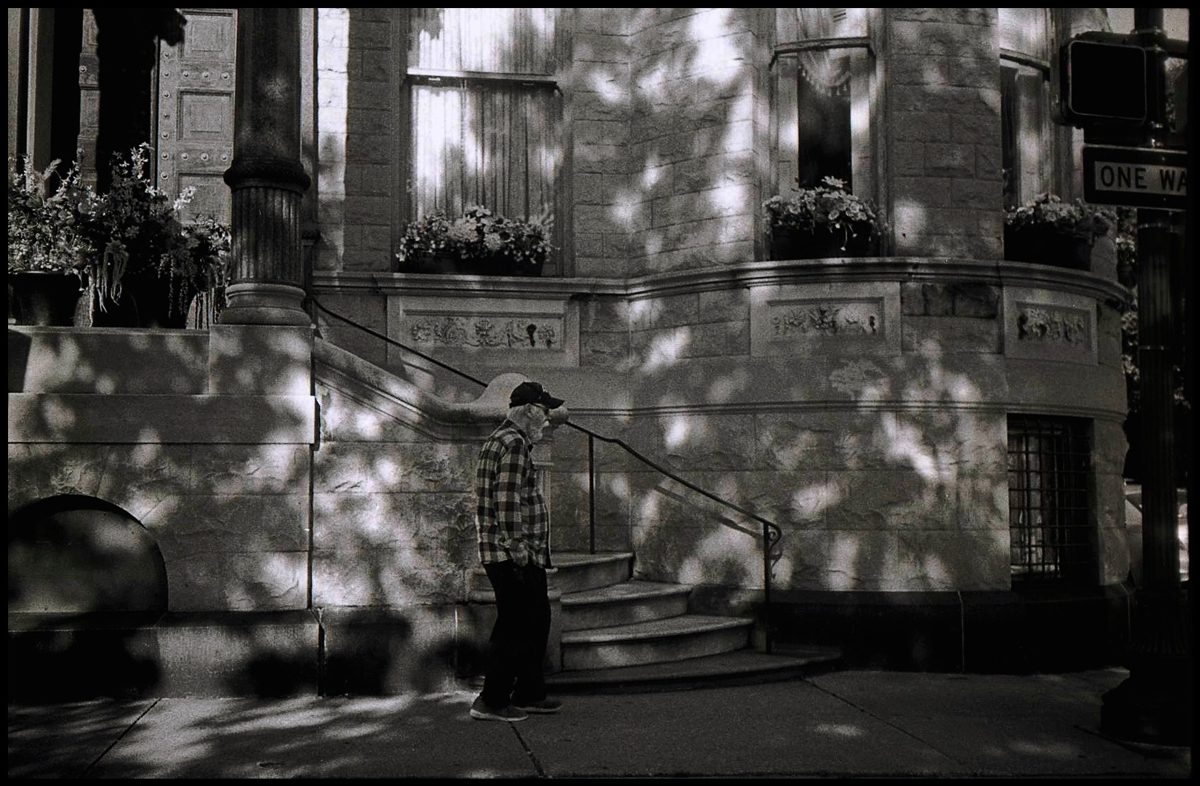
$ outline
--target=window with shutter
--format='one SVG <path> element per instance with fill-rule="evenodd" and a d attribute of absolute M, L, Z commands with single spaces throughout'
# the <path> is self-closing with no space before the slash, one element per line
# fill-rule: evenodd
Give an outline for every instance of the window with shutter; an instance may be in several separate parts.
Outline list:
<path fill-rule="evenodd" d="M 557 82 L 560 65 L 560 9 L 502 8 L 415 8 L 410 10 L 406 86 L 410 119 L 409 184 L 409 217 L 414 219 L 439 211 L 454 215 L 477 203 L 509 218 L 539 219 L 554 226 L 554 247 L 562 248 L 558 183 L 561 169 L 561 95 Z"/>

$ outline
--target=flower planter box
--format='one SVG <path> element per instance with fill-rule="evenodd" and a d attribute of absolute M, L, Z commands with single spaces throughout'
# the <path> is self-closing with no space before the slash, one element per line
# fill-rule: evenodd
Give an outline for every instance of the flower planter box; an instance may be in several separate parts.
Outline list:
<path fill-rule="evenodd" d="M 419 255 L 401 263 L 400 271 L 405 273 L 432 274 L 528 276 L 540 276 L 544 263 L 539 262 L 529 265 L 518 266 L 512 258 L 502 254 L 498 254 L 492 257 L 483 259 L 475 258 L 465 260 L 452 255 Z"/>
<path fill-rule="evenodd" d="M 1091 267 L 1091 254 L 1093 243 L 1088 239 L 1072 234 L 1062 232 L 1050 226 L 1014 228 L 1006 225 L 1004 232 L 1005 258 L 1009 260 L 1041 264 L 1070 269 L 1089 271 Z"/>
<path fill-rule="evenodd" d="M 494 276 L 540 276 L 551 246 L 547 238 L 548 228 L 537 221 L 508 219 L 481 205 L 467 207 L 462 217 L 450 218 L 443 212 L 432 213 L 410 223 L 406 228 L 396 255 L 399 272 Z"/>
<path fill-rule="evenodd" d="M 80 296 L 80 281 L 75 275 L 46 271 L 26 271 L 10 274 L 8 278 L 10 293 L 10 312 L 16 324 L 39 326 L 72 326 L 76 306 Z"/>
<path fill-rule="evenodd" d="M 870 225 L 859 226 L 855 235 L 845 238 L 841 232 L 797 230 L 785 227 L 772 227 L 770 234 L 770 255 L 773 260 L 808 259 L 868 256 L 874 254 L 875 242 L 870 233 Z M 845 249 L 841 248 L 845 241 Z"/>

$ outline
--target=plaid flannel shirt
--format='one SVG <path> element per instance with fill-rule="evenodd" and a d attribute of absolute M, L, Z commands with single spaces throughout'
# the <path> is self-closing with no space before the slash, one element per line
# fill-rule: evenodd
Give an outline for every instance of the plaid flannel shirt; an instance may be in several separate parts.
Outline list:
<path fill-rule="evenodd" d="M 551 567 L 549 549 L 549 519 L 548 510 L 538 482 L 538 471 L 531 454 L 532 442 L 512 421 L 507 419 L 489 437 L 481 448 L 476 473 L 476 519 L 481 563 L 493 563 L 508 560 L 510 547 L 515 543 L 525 544 L 530 556 L 530 562 L 543 568 Z"/>

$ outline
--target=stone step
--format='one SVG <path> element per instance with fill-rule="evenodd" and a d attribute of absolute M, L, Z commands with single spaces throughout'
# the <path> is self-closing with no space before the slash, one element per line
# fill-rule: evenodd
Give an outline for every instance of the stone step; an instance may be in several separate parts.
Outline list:
<path fill-rule="evenodd" d="M 555 567 L 548 571 L 548 585 L 551 590 L 557 590 L 564 594 L 598 588 L 622 582 L 630 578 L 632 570 L 632 553 L 627 552 L 590 554 L 574 552 L 553 552 L 552 561 Z M 469 593 L 491 592 L 490 583 L 482 566 L 477 566 L 470 573 Z"/>
<path fill-rule="evenodd" d="M 632 561 L 634 555 L 630 552 L 615 552 L 591 554 L 576 552 L 554 552 L 551 560 L 558 570 L 552 585 L 562 591 L 564 595 L 614 585 L 628 580 L 632 575 Z"/>
<path fill-rule="evenodd" d="M 670 618 L 594 629 L 564 631 L 562 635 L 562 667 L 563 671 L 610 668 L 681 660 L 743 649 L 748 646 L 753 619 L 686 614 Z"/>
<path fill-rule="evenodd" d="M 9 393 L 68 394 L 153 394 L 202 395 L 209 392 L 209 331 L 102 328 L 44 327 L 8 325 Z"/>
<path fill-rule="evenodd" d="M 678 616 L 686 613 L 690 587 L 667 583 L 630 580 L 619 584 L 562 595 L 563 630 L 568 631 L 609 627 Z"/>
<path fill-rule="evenodd" d="M 695 688 L 766 683 L 803 678 L 838 668 L 843 654 L 835 647 L 797 646 L 771 655 L 747 649 L 676 661 L 611 668 L 566 671 L 547 675 L 546 681 L 549 692 L 557 694 L 580 693 L 626 693 L 683 690 Z"/>

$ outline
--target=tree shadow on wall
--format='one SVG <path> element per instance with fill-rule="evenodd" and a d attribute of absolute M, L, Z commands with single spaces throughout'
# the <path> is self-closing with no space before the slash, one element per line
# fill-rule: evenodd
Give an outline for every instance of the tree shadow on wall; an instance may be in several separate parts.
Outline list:
<path fill-rule="evenodd" d="M 845 402 L 824 413 L 782 412 L 645 416 L 627 426 L 649 435 L 642 452 L 691 481 L 781 525 L 783 556 L 773 573 L 774 600 L 782 605 L 771 617 L 779 638 L 843 646 L 856 662 L 872 666 L 962 670 L 1031 669 L 1111 662 L 1124 635 L 1099 586 L 1037 598 L 1010 592 L 1007 443 L 1005 413 L 980 412 L 973 405 L 987 380 L 972 376 L 972 358 L 928 339 L 905 350 L 903 358 L 832 358 L 827 369 L 811 368 L 805 377 L 833 377 L 844 385 Z M 730 529 L 718 505 L 688 491 L 675 492 L 659 475 L 609 460 L 601 468 L 597 488 L 622 486 L 628 490 L 626 506 L 604 505 L 603 516 L 628 516 L 639 571 L 648 579 L 700 584 L 701 603 L 725 599 L 723 613 L 743 613 L 735 588 L 762 588 L 761 538 L 750 528 Z M 584 483 L 578 504 L 586 505 L 586 452 L 567 434 L 560 456 L 570 484 Z M 802 400 L 814 394 L 781 363 L 779 401 Z M 678 394 L 662 396 L 661 385 L 647 387 L 647 408 L 673 407 Z M 890 407 L 896 401 L 922 401 L 923 410 Z M 735 375 L 727 381 L 734 390 L 746 383 Z"/>
<path fill-rule="evenodd" d="M 162 691 L 214 692 L 214 676 L 223 666 L 237 673 L 238 689 L 263 696 L 316 689 L 318 656 L 315 620 L 287 619 L 288 612 L 230 613 L 218 624 L 195 611 L 168 612 L 168 587 L 177 608 L 279 609 L 281 592 L 293 594 L 283 607 L 303 610 L 305 596 L 287 587 L 294 567 L 306 565 L 307 531 L 304 519 L 310 445 L 297 432 L 298 412 L 271 399 L 228 397 L 227 403 L 254 401 L 265 406 L 256 418 L 186 409 L 189 401 L 208 402 L 208 338 L 195 331 L 72 331 L 32 329 L 18 332 L 24 351 L 9 357 L 10 393 L 22 393 L 21 438 L 9 445 L 10 688 L 28 700 L 104 695 L 162 695 Z M 294 355 L 295 347 L 272 338 L 254 347 L 227 347 L 241 361 L 242 373 L 260 378 L 278 378 L 280 358 Z M 130 394 L 128 410 L 114 411 L 106 394 Z M 174 413 L 154 401 L 154 395 L 173 396 L 182 409 Z M 210 653 L 199 645 L 223 630 L 228 637 Z M 139 420 L 142 411 L 155 414 L 162 428 Z M 211 673 L 196 665 L 208 657 L 214 662 Z M 296 631 L 311 630 L 309 643 Z M 125 420 L 137 426 L 124 432 Z"/>

